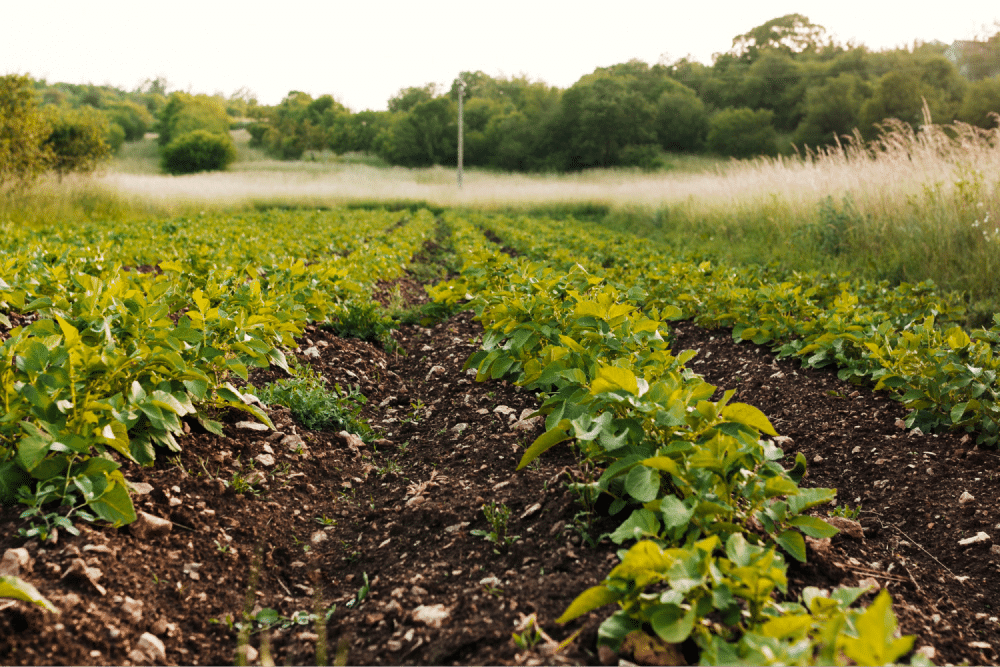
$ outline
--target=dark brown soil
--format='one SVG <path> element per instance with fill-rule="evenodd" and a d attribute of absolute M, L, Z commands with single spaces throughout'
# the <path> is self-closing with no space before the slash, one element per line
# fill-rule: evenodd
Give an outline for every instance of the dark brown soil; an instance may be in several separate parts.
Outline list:
<path fill-rule="evenodd" d="M 273 607 L 284 617 L 337 605 L 326 626 L 328 652 L 349 664 L 512 664 L 597 663 L 596 629 L 605 614 L 596 612 L 563 627 L 554 622 L 574 597 L 610 571 L 616 548 L 607 539 L 590 548 L 583 536 L 598 538 L 615 524 L 599 517 L 589 525 L 565 482 L 586 477 L 568 447 L 556 447 L 523 472 L 514 472 L 522 451 L 541 430 L 517 419 L 537 404 L 535 396 L 503 382 L 478 383 L 461 369 L 482 331 L 466 312 L 432 328 L 405 326 L 396 333 L 400 355 L 312 327 L 301 342 L 298 358 L 341 386 L 357 386 L 368 399 L 363 414 L 378 431 L 378 440 L 362 446 L 333 432 L 311 432 L 295 423 L 285 408 L 269 411 L 279 431 L 304 441 L 283 445 L 279 435 L 236 427 L 241 415 L 223 415 L 225 437 L 193 433 L 182 439 L 179 457 L 163 456 L 151 470 L 127 466 L 125 477 L 152 490 L 135 498 L 137 509 L 173 521 L 169 535 L 141 540 L 130 529 L 84 527 L 78 538 L 61 532 L 55 545 L 17 539 L 19 507 L 0 510 L 0 552 L 25 545 L 34 562 L 22 575 L 62 610 L 58 617 L 20 602 L 0 602 L 0 662 L 7 664 L 132 664 L 141 634 L 150 632 L 164 641 L 168 664 L 222 664 L 234 662 L 238 632 L 226 621 L 258 608 Z M 892 401 L 840 382 L 831 373 L 799 369 L 794 361 L 776 361 L 766 349 L 733 342 L 726 331 L 709 332 L 679 322 L 675 349 L 700 349 L 691 366 L 715 385 L 738 389 L 738 399 L 760 407 L 791 442 L 784 445 L 787 455 L 801 450 L 812 464 L 805 483 L 839 488 L 838 505 L 862 506 L 863 540 L 838 534 L 827 549 L 812 550 L 810 563 L 789 572 L 794 586 L 856 585 L 866 578 L 891 591 L 904 633 L 918 635 L 917 647 L 933 646 L 936 662 L 996 664 L 1000 646 L 998 562 L 993 540 L 961 548 L 958 541 L 982 531 L 1000 541 L 998 455 L 973 448 L 958 435 L 915 435 L 895 425 L 905 411 Z M 272 630 L 268 636 L 275 664 L 314 663 L 319 640 L 311 623 Z M 557 655 L 543 642 L 533 653 L 516 648 L 510 635 L 532 614 L 556 643 L 580 633 Z M 519 537 L 505 549 L 469 532 L 488 529 L 483 503 L 505 504 L 510 510 L 509 535 Z M 101 573 L 96 583 L 67 572 L 78 557 Z M 253 492 L 235 493 L 234 475 L 253 482 Z M 423 296 L 408 282 L 398 290 L 410 303 Z M 364 601 L 353 603 L 367 576 L 371 589 Z M 265 634 L 251 635 L 252 657 Z M 258 384 L 279 376 L 270 372 L 251 379 Z M 395 293 L 394 285 L 380 287 L 384 300 Z M 315 346 L 319 358 L 302 354 Z M 975 498 L 960 504 L 963 491 Z"/>

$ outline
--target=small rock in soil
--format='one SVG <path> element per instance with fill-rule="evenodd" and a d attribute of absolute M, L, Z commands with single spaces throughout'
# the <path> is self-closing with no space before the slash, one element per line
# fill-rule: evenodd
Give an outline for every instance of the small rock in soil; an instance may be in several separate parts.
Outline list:
<path fill-rule="evenodd" d="M 862 540 L 864 536 L 863 529 L 860 523 L 843 517 L 826 517 L 825 521 L 851 538 L 858 540 Z"/>
<path fill-rule="evenodd" d="M 26 548 L 12 548 L 6 550 L 0 560 L 0 576 L 19 576 L 23 572 L 31 572 L 33 560 Z"/>
<path fill-rule="evenodd" d="M 960 540 L 959 541 L 959 546 L 965 546 L 978 543 L 987 542 L 991 540 L 991 538 L 989 534 L 980 531 L 974 536 Z"/>
<path fill-rule="evenodd" d="M 959 499 L 959 504 L 966 504 L 975 500 L 974 496 L 967 492 L 968 491 L 963 491 Z"/>
<path fill-rule="evenodd" d="M 444 622 L 450 618 L 451 612 L 442 604 L 435 604 L 426 606 L 420 605 L 413 610 L 412 616 L 414 621 L 421 622 L 430 627 L 435 628 L 441 628 Z"/>
<path fill-rule="evenodd" d="M 262 423 L 247 421 L 240 421 L 235 424 L 237 429 L 249 431 L 266 431 L 270 430 L 268 426 Z"/>
<path fill-rule="evenodd" d="M 128 526 L 132 534 L 142 541 L 146 541 L 153 537 L 159 537 L 168 534 L 172 528 L 172 523 L 171 521 L 140 511 L 137 514 L 137 520 Z M 171 497 L 171 501 L 176 500 L 180 500 Z"/>

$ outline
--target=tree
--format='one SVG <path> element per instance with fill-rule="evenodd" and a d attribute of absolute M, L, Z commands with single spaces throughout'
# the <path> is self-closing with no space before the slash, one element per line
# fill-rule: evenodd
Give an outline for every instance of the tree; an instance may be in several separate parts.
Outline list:
<path fill-rule="evenodd" d="M 806 92 L 805 115 L 796 130 L 794 139 L 796 143 L 815 146 L 835 143 L 836 137 L 850 133 L 857 124 L 859 111 L 863 102 L 861 81 L 855 74 L 843 73 L 836 77 L 830 79 L 820 86 L 811 88 Z"/>
<path fill-rule="evenodd" d="M 428 102 L 434 99 L 437 86 L 433 83 L 429 83 L 422 87 L 410 87 L 400 90 L 396 95 L 389 99 L 387 105 L 390 112 L 408 112 L 417 105 L 423 102 Z"/>
<path fill-rule="evenodd" d="M 665 150 L 688 151 L 698 151 L 702 146 L 708 129 L 708 114 L 702 101 L 690 90 L 678 90 L 676 91 L 665 91 L 657 102 L 655 128 L 658 142 Z"/>
<path fill-rule="evenodd" d="M 874 95 L 862 105 L 859 115 L 859 123 L 862 134 L 870 140 L 878 133 L 875 125 L 889 118 L 894 118 L 907 123 L 916 128 L 922 119 L 922 101 L 919 80 L 911 72 L 890 71 L 879 79 L 876 85 Z"/>
<path fill-rule="evenodd" d="M 161 167 L 168 173 L 177 174 L 226 169 L 236 158 L 236 149 L 232 139 L 228 134 L 223 135 L 205 130 L 195 130 L 177 137 L 161 150 Z"/>
<path fill-rule="evenodd" d="M 111 150 L 107 140 L 109 130 L 106 116 L 92 107 L 82 107 L 78 109 L 71 109 L 63 107 L 50 107 L 46 109 L 51 131 L 43 143 L 53 154 L 49 165 L 61 178 L 71 172 L 87 173 L 96 169 L 99 164 L 110 156 Z"/>
<path fill-rule="evenodd" d="M 998 121 L 997 114 L 1000 114 L 1000 77 L 975 81 L 969 84 L 966 94 L 958 114 L 958 120 L 983 128 L 990 128 L 997 127 Z"/>
<path fill-rule="evenodd" d="M 816 53 L 821 47 L 821 40 L 826 31 L 824 27 L 810 22 L 804 15 L 793 13 L 770 20 L 733 39 L 732 53 L 742 60 L 752 63 L 758 59 L 765 50 L 771 49 L 789 54 L 807 52 Z"/>
<path fill-rule="evenodd" d="M 165 146 L 174 138 L 197 129 L 202 129 L 220 134 L 228 134 L 230 119 L 226 111 L 226 101 L 222 98 L 205 95 L 192 95 L 180 92 L 173 92 L 160 113 L 158 127 L 160 145 Z"/>
<path fill-rule="evenodd" d="M 769 110 L 754 110 L 746 108 L 720 110 L 711 117 L 706 142 L 708 149 L 717 154 L 741 158 L 776 154 L 776 133 L 772 123 L 774 113 Z"/>
<path fill-rule="evenodd" d="M 52 158 L 51 148 L 43 143 L 51 132 L 51 128 L 41 111 L 30 78 L 25 75 L 7 75 L 0 78 L 0 187 L 11 185 L 23 188 L 48 169 Z"/>

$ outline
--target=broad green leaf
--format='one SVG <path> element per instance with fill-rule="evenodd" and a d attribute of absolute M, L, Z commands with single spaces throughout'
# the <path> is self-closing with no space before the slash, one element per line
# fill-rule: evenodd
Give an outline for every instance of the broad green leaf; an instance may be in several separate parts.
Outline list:
<path fill-rule="evenodd" d="M 592 383 L 591 388 L 591 394 L 595 395 L 606 392 L 624 390 L 635 395 L 639 394 L 638 384 L 635 375 L 627 369 L 616 366 L 602 366 L 597 372 L 597 376 Z"/>
<path fill-rule="evenodd" d="M 631 470 L 627 476 L 625 482 L 625 491 L 637 501 L 643 503 L 651 501 L 658 496 L 660 485 L 660 476 L 658 471 L 652 468 L 641 465 L 638 465 Z"/>
<path fill-rule="evenodd" d="M 694 515 L 694 510 L 686 506 L 680 499 L 673 495 L 665 495 L 660 502 L 660 512 L 663 518 L 664 526 L 669 529 L 684 526 L 688 524 Z"/>
<path fill-rule="evenodd" d="M 800 488 L 798 494 L 788 497 L 787 501 L 789 505 L 789 512 L 793 515 L 801 514 L 803 510 L 819 505 L 835 501 L 837 492 L 836 489 L 820 488 L 810 488 L 804 489 Z"/>
<path fill-rule="evenodd" d="M 883 590 L 864 613 L 855 621 L 858 637 L 841 635 L 844 653 L 860 666 L 894 664 L 911 649 L 915 640 L 914 636 L 895 638 L 897 623 L 892 607 L 891 598 L 887 591 Z"/>
<path fill-rule="evenodd" d="M 760 632 L 764 636 L 782 639 L 793 636 L 804 636 L 811 626 L 812 620 L 811 616 L 804 614 L 799 615 L 789 615 L 772 619 L 768 621 L 761 627 Z"/>
<path fill-rule="evenodd" d="M 813 538 L 820 539 L 831 537 L 840 532 L 839 530 L 820 518 L 804 515 L 800 515 L 791 519 L 788 524 L 797 528 L 803 533 Z"/>
<path fill-rule="evenodd" d="M 18 442 L 17 451 L 17 458 L 22 467 L 29 472 L 33 471 L 45 457 L 53 438 L 30 422 L 21 422 L 21 428 L 25 433 Z"/>
<path fill-rule="evenodd" d="M 642 465 L 647 467 L 666 472 L 678 477 L 682 477 L 681 471 L 677 463 L 671 458 L 664 456 L 658 456 L 645 459 L 641 461 Z"/>
<path fill-rule="evenodd" d="M 784 549 L 788 553 L 800 562 L 806 562 L 806 554 L 804 538 L 798 531 L 792 530 L 786 530 L 775 537 L 776 543 Z"/>
<path fill-rule="evenodd" d="M 744 424 L 756 429 L 762 433 L 773 436 L 778 435 L 765 415 L 757 408 L 747 404 L 739 403 L 734 403 L 725 407 L 722 412 L 721 417 L 726 420 Z"/>
<path fill-rule="evenodd" d="M 521 470 L 537 457 L 553 446 L 561 442 L 570 438 L 569 430 L 572 426 L 570 419 L 562 419 L 555 426 L 539 436 L 525 452 L 516 470 Z"/>
<path fill-rule="evenodd" d="M 953 424 L 957 424 L 962 418 L 968 406 L 968 402 L 964 402 L 957 404 L 951 409 L 950 413 L 950 417 Z"/>
<path fill-rule="evenodd" d="M 765 497 L 769 498 L 777 496 L 793 496 L 799 493 L 799 488 L 795 483 L 786 477 L 776 476 L 767 479 L 765 483 Z"/>
<path fill-rule="evenodd" d="M 0 599 L 6 598 L 19 600 L 35 604 L 50 612 L 57 614 L 61 612 L 53 605 L 31 584 L 17 577 L 11 576 L 0 576 Z"/>
<path fill-rule="evenodd" d="M 23 485 L 28 484 L 30 480 L 30 476 L 18 466 L 16 461 L 11 460 L 0 465 L 0 504 L 11 504 L 16 500 L 18 488 Z"/>
<path fill-rule="evenodd" d="M 697 610 L 693 608 L 686 611 L 674 604 L 667 604 L 654 607 L 650 617 L 650 623 L 655 633 L 667 643 L 678 644 L 687 639 L 693 629 L 697 614 Z"/>
<path fill-rule="evenodd" d="M 125 481 L 120 471 L 115 471 L 107 476 L 112 483 L 105 493 L 88 505 L 99 517 L 117 527 L 134 522 L 136 518 L 135 510 L 126 488 Z"/>
<path fill-rule="evenodd" d="M 593 610 L 621 599 L 621 594 L 610 589 L 604 585 L 598 585 L 588 589 L 576 597 L 570 605 L 555 622 L 565 623 Z"/>
<path fill-rule="evenodd" d="M 650 537 L 656 537 L 660 528 L 660 524 L 654 513 L 647 509 L 637 509 L 609 536 L 615 544 L 621 544 L 627 540 L 637 539 L 644 539 Z"/>

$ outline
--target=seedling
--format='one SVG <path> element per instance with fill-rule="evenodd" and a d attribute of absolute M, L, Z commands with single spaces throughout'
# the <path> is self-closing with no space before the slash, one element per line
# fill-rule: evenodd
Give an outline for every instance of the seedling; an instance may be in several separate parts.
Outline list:
<path fill-rule="evenodd" d="M 350 601 L 346 605 L 347 607 L 353 609 L 360 605 L 366 598 L 370 589 L 369 579 L 366 571 L 363 575 L 363 584 L 359 589 L 354 600 Z"/>
<path fill-rule="evenodd" d="M 511 544 L 518 540 L 521 536 L 507 536 L 507 525 L 510 515 L 510 508 L 503 504 L 498 504 L 491 502 L 482 506 L 484 514 L 492 529 L 491 531 L 475 530 L 469 531 L 473 535 L 480 536 L 504 549 Z"/>
<path fill-rule="evenodd" d="M 336 525 L 336 520 L 330 518 L 325 515 L 321 517 L 315 517 L 314 520 L 321 525 L 326 526 L 331 526 Z"/>
<path fill-rule="evenodd" d="M 856 520 L 860 515 L 862 511 L 862 506 L 860 505 L 853 509 L 848 505 L 840 505 L 827 512 L 827 515 L 833 517 L 841 517 L 852 520 Z"/>
<path fill-rule="evenodd" d="M 533 650 L 536 645 L 542 641 L 542 637 L 535 623 L 534 614 L 528 620 L 525 628 L 522 633 L 512 633 L 512 638 L 516 646 L 523 650 Z"/>

